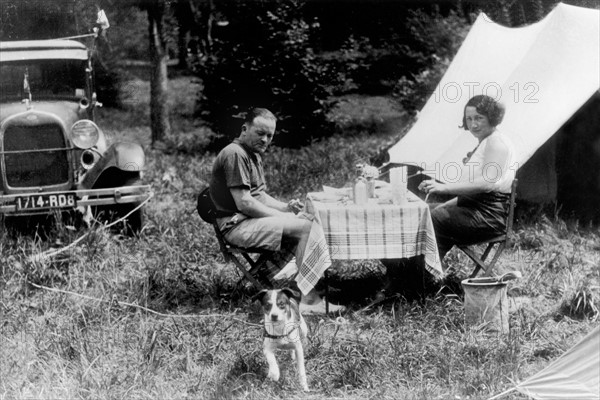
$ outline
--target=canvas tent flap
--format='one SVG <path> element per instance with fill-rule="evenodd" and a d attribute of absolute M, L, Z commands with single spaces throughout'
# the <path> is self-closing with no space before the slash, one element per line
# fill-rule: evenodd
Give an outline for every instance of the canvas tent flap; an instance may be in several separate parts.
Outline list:
<path fill-rule="evenodd" d="M 431 169 L 436 161 L 441 159 L 460 160 L 475 144 L 475 139 L 460 128 L 464 104 L 472 95 L 479 94 L 484 89 L 492 91 L 505 81 L 518 64 L 539 32 L 542 24 L 538 23 L 525 28 L 509 29 L 491 22 L 485 14 L 481 14 L 477 19 L 444 76 L 419 114 L 417 122 L 400 142 L 389 150 L 391 162 L 411 163 Z M 455 152 L 457 158 L 452 158 Z"/>
<path fill-rule="evenodd" d="M 389 150 L 390 162 L 417 165 L 443 182 L 444 165 L 459 162 L 476 144 L 476 140 L 464 129 L 460 128 L 464 106 L 469 98 L 477 94 L 486 94 L 496 98 L 506 105 L 506 115 L 499 129 L 512 139 L 516 150 L 515 169 L 522 167 L 532 156 L 600 87 L 600 44 L 599 11 L 566 5 L 561 3 L 543 20 L 523 28 L 506 28 L 494 23 L 483 14 L 478 17 L 444 76 L 421 111 L 415 124 L 399 142 Z"/>
<path fill-rule="evenodd" d="M 600 325 L 578 343 L 544 369 L 516 386 L 516 390 L 533 398 L 547 400 L 557 399 L 588 400 L 600 398 Z"/>

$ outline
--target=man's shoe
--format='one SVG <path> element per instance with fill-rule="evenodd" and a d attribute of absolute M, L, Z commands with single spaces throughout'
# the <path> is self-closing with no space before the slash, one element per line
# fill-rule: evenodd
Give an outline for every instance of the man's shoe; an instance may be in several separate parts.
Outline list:
<path fill-rule="evenodd" d="M 298 271 L 295 258 L 291 258 L 293 259 L 281 269 L 273 278 L 275 280 L 280 280 L 292 278 Z"/>
<path fill-rule="evenodd" d="M 301 314 L 326 314 L 326 304 L 324 299 L 316 304 L 310 304 L 300 303 L 299 307 Z M 338 305 L 329 303 L 329 312 L 331 313 L 338 312 L 342 312 L 346 310 L 346 307 L 342 305 Z"/>

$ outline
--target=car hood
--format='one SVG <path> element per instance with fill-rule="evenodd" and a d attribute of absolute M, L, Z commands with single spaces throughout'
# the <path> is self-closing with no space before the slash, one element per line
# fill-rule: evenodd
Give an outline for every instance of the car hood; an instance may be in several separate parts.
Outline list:
<path fill-rule="evenodd" d="M 87 118 L 87 114 L 86 110 L 82 108 L 78 102 L 70 101 L 41 101 L 31 103 L 33 107 L 30 111 L 42 111 L 53 114 L 63 121 L 68 130 L 77 120 Z M 14 115 L 28 111 L 26 105 L 22 103 L 4 103 L 0 105 L 0 123 L 4 122 L 6 118 Z"/>

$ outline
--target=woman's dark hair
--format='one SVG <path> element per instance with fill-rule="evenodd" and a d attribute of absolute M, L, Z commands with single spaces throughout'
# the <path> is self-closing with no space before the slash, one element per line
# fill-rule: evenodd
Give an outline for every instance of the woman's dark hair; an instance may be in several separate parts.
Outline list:
<path fill-rule="evenodd" d="M 468 130 L 466 119 L 466 107 L 474 107 L 478 113 L 487 117 L 491 126 L 495 127 L 502 122 L 505 112 L 504 106 L 491 97 L 484 95 L 476 95 L 469 100 L 465 106 L 463 112 L 462 126 L 459 127 Z"/>

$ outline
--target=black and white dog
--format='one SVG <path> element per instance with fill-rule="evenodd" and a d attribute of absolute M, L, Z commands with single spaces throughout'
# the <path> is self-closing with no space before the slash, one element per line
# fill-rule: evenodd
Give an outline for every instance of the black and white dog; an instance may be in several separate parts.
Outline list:
<path fill-rule="evenodd" d="M 255 296 L 261 301 L 264 313 L 264 353 L 269 367 L 268 378 L 274 381 L 278 381 L 280 377 L 280 372 L 275 355 L 275 350 L 280 349 L 292 350 L 292 358 L 296 360 L 300 384 L 304 391 L 309 391 L 305 369 L 303 343 L 306 339 L 308 329 L 306 323 L 299 310 L 300 293 L 288 288 L 273 290 L 263 290 Z"/>

